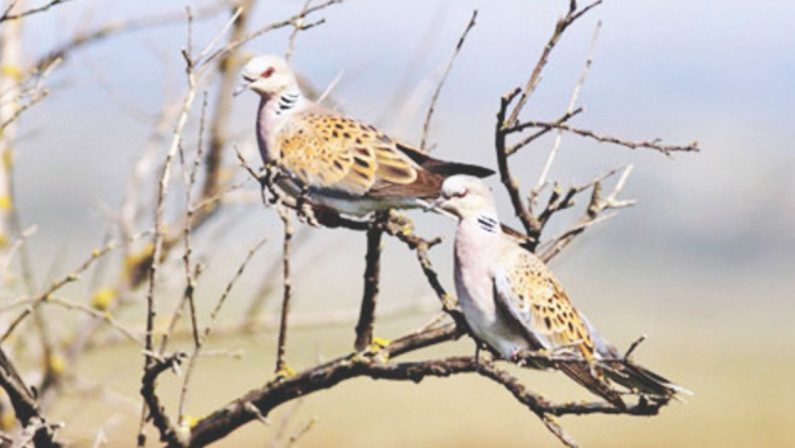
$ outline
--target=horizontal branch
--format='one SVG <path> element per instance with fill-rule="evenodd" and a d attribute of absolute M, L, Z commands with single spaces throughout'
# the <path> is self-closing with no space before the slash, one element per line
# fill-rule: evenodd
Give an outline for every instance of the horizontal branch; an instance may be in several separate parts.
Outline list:
<path fill-rule="evenodd" d="M 527 121 L 508 128 L 504 132 L 509 133 L 513 133 L 521 131 L 528 128 L 540 128 L 545 131 L 556 129 L 595 140 L 602 143 L 608 143 L 626 147 L 630 149 L 638 149 L 642 148 L 656 150 L 667 155 L 673 152 L 695 152 L 699 151 L 698 142 L 695 141 L 685 145 L 677 145 L 663 144 L 659 139 L 643 141 L 632 141 L 598 133 L 591 130 L 573 127 L 567 124 L 560 122 Z"/>
<path fill-rule="evenodd" d="M 575 414 L 603 413 L 637 415 L 656 415 L 662 405 L 643 401 L 624 409 L 619 409 L 605 402 L 553 404 L 520 384 L 518 380 L 489 362 L 478 361 L 473 357 L 455 357 L 436 360 L 393 363 L 378 361 L 379 357 L 372 354 L 364 359 L 350 354 L 307 370 L 291 378 L 273 381 L 258 389 L 253 390 L 226 405 L 199 421 L 192 430 L 189 446 L 196 447 L 204 446 L 222 438 L 239 427 L 261 416 L 265 417 L 275 408 L 284 403 L 320 390 L 328 389 L 346 380 L 357 377 L 419 382 L 428 377 L 444 377 L 464 373 L 478 373 L 502 385 L 535 414 L 541 417 L 547 427 L 556 425 L 550 417 Z M 386 355 L 398 356 L 391 344 L 384 349 Z M 428 334 L 439 334 L 438 330 L 430 330 Z M 414 345 L 408 351 L 418 349 L 421 345 Z M 562 431 L 555 434 L 559 437 L 565 437 Z M 258 411 L 253 413 L 251 406 Z"/>

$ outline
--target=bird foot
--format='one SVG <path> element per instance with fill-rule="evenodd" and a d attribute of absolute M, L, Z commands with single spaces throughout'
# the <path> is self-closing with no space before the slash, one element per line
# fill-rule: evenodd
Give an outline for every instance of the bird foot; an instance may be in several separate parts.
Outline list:
<path fill-rule="evenodd" d="M 320 226 L 320 220 L 317 218 L 315 210 L 311 204 L 307 202 L 301 201 L 299 209 L 297 215 L 300 221 L 313 227 L 317 227 Z"/>

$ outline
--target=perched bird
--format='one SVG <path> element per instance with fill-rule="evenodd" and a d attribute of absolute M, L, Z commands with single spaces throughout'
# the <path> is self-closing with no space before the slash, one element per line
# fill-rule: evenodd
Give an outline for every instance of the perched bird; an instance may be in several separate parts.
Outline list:
<path fill-rule="evenodd" d="M 427 200 L 437 198 L 444 179 L 455 174 L 466 174 L 483 177 L 493 174 L 492 170 L 478 166 L 437 160 L 418 150 L 392 139 L 374 127 L 322 107 L 304 96 L 288 63 L 280 56 L 266 55 L 253 58 L 242 68 L 242 76 L 248 88 L 261 96 L 256 126 L 259 149 L 265 163 L 276 163 L 290 178 L 281 180 L 280 186 L 294 197 L 304 196 L 314 205 L 349 215 L 364 216 L 371 212 L 393 208 L 425 207 Z"/>
<path fill-rule="evenodd" d="M 608 378 L 634 392 L 661 399 L 667 399 L 684 390 L 658 375 L 622 358 L 614 347 L 601 338 L 582 313 L 575 308 L 557 279 L 542 261 L 501 231 L 493 197 L 489 187 L 474 177 L 461 175 L 449 177 L 443 184 L 441 195 L 434 205 L 455 215 L 459 219 L 455 241 L 455 282 L 460 306 L 473 336 L 506 359 L 516 360 L 522 351 L 545 351 L 550 354 L 568 350 L 588 362 L 559 364 L 559 368 L 583 386 L 617 406 L 624 408 L 622 397 L 609 385 Z"/>

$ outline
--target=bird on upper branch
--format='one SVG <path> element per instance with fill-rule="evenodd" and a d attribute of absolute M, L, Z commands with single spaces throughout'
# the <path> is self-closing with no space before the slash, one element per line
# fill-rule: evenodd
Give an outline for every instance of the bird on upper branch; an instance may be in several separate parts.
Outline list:
<path fill-rule="evenodd" d="M 461 174 L 483 177 L 493 174 L 493 170 L 473 165 L 438 160 L 417 149 L 391 138 L 377 128 L 323 107 L 309 99 L 302 93 L 293 70 L 282 57 L 271 55 L 254 57 L 241 70 L 246 87 L 261 96 L 256 124 L 257 138 L 261 156 L 266 165 L 274 162 L 286 175 L 279 180 L 280 187 L 293 197 L 304 197 L 317 209 L 359 217 L 393 208 L 400 209 L 422 207 L 438 196 L 444 179 L 452 175 Z"/>

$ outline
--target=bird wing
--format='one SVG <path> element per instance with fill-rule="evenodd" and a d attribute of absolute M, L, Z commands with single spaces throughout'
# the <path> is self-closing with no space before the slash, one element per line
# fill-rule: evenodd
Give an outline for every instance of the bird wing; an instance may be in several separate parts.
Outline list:
<path fill-rule="evenodd" d="M 498 307 L 520 327 L 531 341 L 539 341 L 540 347 L 549 350 L 567 346 L 577 347 L 588 360 L 594 354 L 594 343 L 587 326 L 558 281 L 545 265 L 531 253 L 515 246 L 511 242 L 511 247 L 501 259 L 507 261 L 493 271 L 494 297 Z"/>
<path fill-rule="evenodd" d="M 494 295 L 498 308 L 512 320 L 514 325 L 524 330 L 531 345 L 550 350 L 570 346 L 579 350 L 588 363 L 563 363 L 556 367 L 580 384 L 619 408 L 623 408 L 625 404 L 619 394 L 610 387 L 600 370 L 591 368 L 590 364 L 594 357 L 594 343 L 587 324 L 572 304 L 558 281 L 545 265 L 531 253 L 510 243 L 509 248 L 501 259 L 509 260 L 504 266 L 494 270 Z"/>
<path fill-rule="evenodd" d="M 398 143 L 371 126 L 350 118 L 323 112 L 306 113 L 282 127 L 277 136 L 277 144 L 280 150 L 280 160 L 284 167 L 309 187 L 332 189 L 354 195 L 387 196 L 429 196 L 438 193 L 443 178 L 425 170 L 398 148 Z"/>

